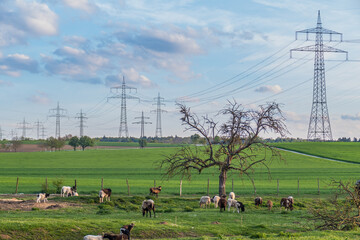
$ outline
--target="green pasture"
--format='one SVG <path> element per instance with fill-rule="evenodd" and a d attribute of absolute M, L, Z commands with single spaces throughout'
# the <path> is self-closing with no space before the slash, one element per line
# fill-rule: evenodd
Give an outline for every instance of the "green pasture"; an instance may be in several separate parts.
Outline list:
<path fill-rule="evenodd" d="M 154 180 L 164 188 L 161 194 L 172 196 L 179 194 L 180 176 L 169 180 L 163 179 L 160 171 L 157 167 L 157 162 L 169 154 L 177 150 L 177 148 L 147 148 L 143 149 L 96 150 L 78 151 L 43 152 L 23 153 L 0 153 L 0 194 L 15 193 L 16 180 L 19 176 L 18 193 L 36 193 L 41 191 L 41 185 L 45 183 L 45 178 L 48 178 L 48 184 L 51 189 L 53 180 L 62 179 L 64 185 L 73 186 L 75 178 L 77 181 L 79 194 L 87 194 L 99 192 L 102 177 L 104 180 L 104 187 L 111 187 L 114 193 L 124 195 L 128 194 L 126 179 L 128 180 L 131 195 L 141 195 L 148 194 L 148 189 L 154 185 Z M 316 195 L 318 191 L 318 180 L 320 188 L 320 194 L 327 194 L 331 192 L 328 184 L 333 179 L 338 179 L 355 181 L 359 178 L 360 166 L 355 164 L 334 162 L 287 152 L 282 152 L 285 161 L 275 161 L 270 165 L 271 179 L 267 173 L 267 169 L 259 167 L 254 174 L 256 190 L 257 195 L 270 194 L 277 195 L 277 183 L 279 179 L 279 194 L 294 195 L 298 194 L 307 195 Z M 200 175 L 195 173 L 190 181 L 184 179 L 182 185 L 182 194 L 187 195 L 203 195 L 207 193 L 207 186 L 209 178 L 209 195 L 216 194 L 218 190 L 218 173 L 217 168 L 206 170 Z M 247 178 L 236 173 L 230 173 L 227 182 L 227 192 L 231 191 L 233 180 L 235 194 L 244 195 L 254 194 L 254 189 L 251 183 Z M 356 154 L 357 146 L 353 145 L 350 151 Z"/>
<path fill-rule="evenodd" d="M 314 155 L 316 156 L 329 158 L 333 159 L 360 163 L 360 142 L 295 142 L 291 143 L 274 143 L 273 145 L 277 147 L 295 151 L 308 154 Z"/>

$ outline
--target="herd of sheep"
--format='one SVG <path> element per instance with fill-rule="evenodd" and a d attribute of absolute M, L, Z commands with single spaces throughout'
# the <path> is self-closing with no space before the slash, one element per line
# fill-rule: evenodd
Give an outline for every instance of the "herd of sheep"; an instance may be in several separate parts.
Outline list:
<path fill-rule="evenodd" d="M 227 200 L 225 194 L 220 197 L 216 195 L 211 198 L 208 196 L 202 196 L 199 201 L 200 207 L 204 207 L 206 208 L 210 207 L 211 203 L 214 203 L 215 208 L 220 208 L 220 211 L 225 211 L 227 206 L 229 212 L 232 206 L 238 213 L 245 211 L 245 205 L 235 199 L 235 192 L 230 192 Z M 83 240 L 100 240 L 107 239 L 111 240 L 126 239 L 130 239 L 130 231 L 134 228 L 134 224 L 132 222 L 131 224 L 122 226 L 120 229 L 120 234 L 112 234 L 104 233 L 101 235 L 86 235 Z M 151 219 L 151 213 L 152 211 L 155 218 L 155 202 L 151 199 L 147 199 L 142 202 L 142 214 L 147 217 L 149 213 Z M 61 197 L 78 196 L 76 186 L 71 187 L 67 186 L 63 186 L 61 190 Z M 294 198 L 290 196 L 286 198 L 282 198 L 279 205 L 287 210 L 293 210 Z M 110 201 L 112 190 L 109 188 L 99 190 L 99 203 L 101 203 L 105 200 L 106 201 Z M 39 203 L 42 201 L 45 203 L 47 201 L 47 197 L 51 194 L 43 193 L 39 193 L 37 196 L 36 202 Z M 156 195 L 156 198 L 161 191 L 161 186 L 158 187 L 150 188 L 150 195 Z M 263 204 L 263 199 L 259 197 L 254 198 L 255 206 L 259 206 Z M 268 209 L 271 210 L 273 206 L 273 202 L 268 199 L 267 204 Z"/>

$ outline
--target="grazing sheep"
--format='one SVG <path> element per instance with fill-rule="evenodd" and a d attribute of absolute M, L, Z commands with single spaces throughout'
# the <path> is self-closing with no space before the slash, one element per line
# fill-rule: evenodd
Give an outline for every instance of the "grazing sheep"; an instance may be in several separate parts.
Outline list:
<path fill-rule="evenodd" d="M 79 195 L 75 190 L 72 195 L 73 196 L 79 196 Z"/>
<path fill-rule="evenodd" d="M 37 195 L 37 199 L 36 202 L 39 203 L 41 202 L 42 199 L 44 203 L 48 201 L 47 198 L 50 194 L 46 193 L 40 193 Z"/>
<path fill-rule="evenodd" d="M 151 217 L 151 210 L 152 210 L 154 214 L 154 218 L 156 217 L 155 214 L 155 205 L 153 200 L 149 199 L 148 200 L 144 200 L 142 204 L 142 209 L 143 215 L 144 217 L 146 213 L 146 218 L 148 215 L 148 211 L 150 214 L 150 219 Z"/>
<path fill-rule="evenodd" d="M 291 196 L 288 197 L 288 198 L 292 206 L 294 203 L 294 198 Z"/>
<path fill-rule="evenodd" d="M 254 201 L 255 201 L 255 206 L 259 206 L 262 205 L 263 201 L 264 200 L 260 197 L 256 197 Z"/>
<path fill-rule="evenodd" d="M 230 192 L 229 195 L 229 199 L 235 199 L 235 193 L 234 192 Z"/>
<path fill-rule="evenodd" d="M 220 197 L 216 195 L 217 196 L 214 196 L 211 200 L 211 202 L 213 202 L 215 206 L 215 208 L 217 208 L 219 203 Z"/>
<path fill-rule="evenodd" d="M 210 208 L 211 200 L 209 196 L 202 196 L 199 202 L 200 206 L 200 209 L 204 204 L 206 209 L 208 205 Z"/>
<path fill-rule="evenodd" d="M 236 200 L 228 198 L 230 199 L 227 200 L 228 210 L 229 212 L 231 207 L 235 207 L 238 213 L 240 212 L 239 210 L 240 208 L 243 213 L 245 211 L 245 207 L 244 204 Z M 235 210 L 234 211 L 235 213 Z"/>
<path fill-rule="evenodd" d="M 108 188 L 109 189 L 103 189 L 99 191 L 99 202 L 102 203 L 104 199 L 104 197 L 106 201 L 110 201 L 110 197 L 111 197 L 112 190 Z"/>
<path fill-rule="evenodd" d="M 71 196 L 73 191 L 72 188 L 73 187 L 67 186 L 63 186 L 61 190 L 61 197 L 65 197 L 66 195 L 66 197 Z"/>
<path fill-rule="evenodd" d="M 287 198 L 282 198 L 280 204 L 280 206 L 282 206 L 286 209 L 284 210 L 289 210 L 289 208 L 292 212 L 293 208 L 293 205 L 292 205 L 290 200 Z"/>
<path fill-rule="evenodd" d="M 114 240 L 119 240 L 128 239 L 126 235 L 116 234 L 111 234 L 105 233 L 103 238 L 105 239 Z"/>
<path fill-rule="evenodd" d="M 129 240 L 130 240 L 130 233 L 131 231 L 134 227 L 135 226 L 134 223 L 130 223 L 132 224 L 122 226 L 120 229 L 120 235 L 124 235 L 124 238 L 126 235 Z"/>
<path fill-rule="evenodd" d="M 161 186 L 157 187 L 158 188 L 154 187 L 150 188 L 150 195 L 156 195 L 157 198 L 158 196 L 158 195 L 161 191 L 161 189 L 162 191 Z"/>
<path fill-rule="evenodd" d="M 83 240 L 103 240 L 104 239 L 102 235 L 88 235 L 84 236 Z"/>
<path fill-rule="evenodd" d="M 273 202 L 270 200 L 268 200 L 267 203 L 268 210 L 271 211 L 273 206 Z"/>
<path fill-rule="evenodd" d="M 220 212 L 222 212 L 223 209 L 225 211 L 227 203 L 227 201 L 225 197 L 226 196 L 221 196 L 220 200 L 219 201 Z"/>

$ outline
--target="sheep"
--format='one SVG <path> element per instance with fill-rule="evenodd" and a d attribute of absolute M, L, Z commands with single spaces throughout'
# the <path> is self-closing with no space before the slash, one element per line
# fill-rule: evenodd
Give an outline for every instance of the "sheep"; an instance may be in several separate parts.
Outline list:
<path fill-rule="evenodd" d="M 99 202 L 102 203 L 104 199 L 104 197 L 106 201 L 110 201 L 110 197 L 111 197 L 112 190 L 108 188 L 109 189 L 103 189 L 99 191 Z"/>
<path fill-rule="evenodd" d="M 240 208 L 243 213 L 245 211 L 245 207 L 244 204 L 234 199 L 230 199 L 230 197 L 227 201 L 228 209 L 229 212 L 231 207 L 235 207 L 238 213 L 240 212 L 239 210 Z"/>
<path fill-rule="evenodd" d="M 111 234 L 105 233 L 104 235 L 104 239 L 115 240 L 119 240 L 128 239 L 128 236 L 127 235 L 117 234 Z"/>
<path fill-rule="evenodd" d="M 227 203 L 225 196 L 224 195 L 222 196 L 221 197 L 219 201 L 220 212 L 222 212 L 223 209 L 225 211 Z"/>
<path fill-rule="evenodd" d="M 230 192 L 229 195 L 229 199 L 235 199 L 235 193 L 234 192 Z"/>
<path fill-rule="evenodd" d="M 260 197 L 256 197 L 254 201 L 255 201 L 255 206 L 259 206 L 262 205 L 263 201 L 264 200 Z"/>
<path fill-rule="evenodd" d="M 213 202 L 215 206 L 215 208 L 217 208 L 219 203 L 220 197 L 216 195 L 217 196 L 214 196 L 211 200 L 211 202 Z"/>
<path fill-rule="evenodd" d="M 294 198 L 291 196 L 288 197 L 288 198 L 292 206 L 294 203 Z"/>
<path fill-rule="evenodd" d="M 63 197 L 67 196 L 67 197 L 72 195 L 73 191 L 73 188 L 69 186 L 63 186 L 61 190 L 61 197 Z"/>
<path fill-rule="evenodd" d="M 157 187 L 158 188 L 154 187 L 150 188 L 150 195 L 156 195 L 157 198 L 158 196 L 158 195 L 161 191 L 161 189 L 162 191 L 161 186 Z"/>
<path fill-rule="evenodd" d="M 271 211 L 273 206 L 273 202 L 270 200 L 268 200 L 267 203 L 268 210 Z"/>
<path fill-rule="evenodd" d="M 88 235 L 84 236 L 83 240 L 103 240 L 104 239 L 102 235 Z"/>
<path fill-rule="evenodd" d="M 122 226 L 120 229 L 120 235 L 124 235 L 125 238 L 125 234 L 129 240 L 130 240 L 130 233 L 131 231 L 134 227 L 135 226 L 134 223 L 130 223 L 132 224 Z"/>
<path fill-rule="evenodd" d="M 206 209 L 208 205 L 210 208 L 211 200 L 209 196 L 202 196 L 199 202 L 200 208 L 201 208 L 204 204 Z"/>
<path fill-rule="evenodd" d="M 142 204 L 142 212 L 144 217 L 146 212 L 146 218 L 148 215 L 148 211 L 150 214 L 150 219 L 151 217 L 151 210 L 152 210 L 154 214 L 154 218 L 156 217 L 155 214 L 155 205 L 153 200 L 149 199 L 148 200 L 144 200 Z"/>
<path fill-rule="evenodd" d="M 280 202 L 280 206 L 282 206 L 287 210 L 289 210 L 289 208 L 292 212 L 293 208 L 293 205 L 292 205 L 290 200 L 287 198 L 282 198 Z"/>
<path fill-rule="evenodd" d="M 48 202 L 47 197 L 51 194 L 45 193 L 39 193 L 38 195 L 37 193 L 37 198 L 36 202 L 39 203 L 41 202 L 42 199 L 45 204 L 45 201 Z"/>

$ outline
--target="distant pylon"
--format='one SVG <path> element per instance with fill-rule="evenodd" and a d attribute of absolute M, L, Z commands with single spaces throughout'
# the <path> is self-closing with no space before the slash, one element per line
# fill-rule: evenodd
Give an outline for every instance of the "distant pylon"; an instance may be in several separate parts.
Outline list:
<path fill-rule="evenodd" d="M 126 90 L 130 90 L 130 93 L 132 89 L 136 90 L 136 88 L 126 86 L 125 82 L 125 78 L 123 76 L 123 81 L 121 86 L 111 88 L 110 91 L 115 94 L 114 96 L 110 97 L 108 97 L 108 99 L 113 98 L 121 98 L 121 108 L 120 121 L 119 134 L 119 138 L 124 137 L 124 135 L 127 139 L 129 136 L 127 122 L 127 120 L 126 99 L 138 99 L 139 101 L 139 98 L 126 94 Z M 118 93 L 121 88 L 121 94 Z"/>
<path fill-rule="evenodd" d="M 43 124 L 42 122 L 39 122 L 39 119 L 36 123 L 35 121 L 35 126 L 37 130 L 37 139 L 40 139 L 40 129 Z"/>
<path fill-rule="evenodd" d="M 19 123 L 17 123 L 21 126 L 17 128 L 22 129 L 22 138 L 25 139 L 26 137 L 26 131 L 27 129 L 31 129 L 32 128 L 26 126 L 30 124 L 29 123 L 25 121 L 25 116 L 23 120 L 23 121 Z"/>
<path fill-rule="evenodd" d="M 65 115 L 67 112 L 67 111 L 59 106 L 59 101 L 57 104 L 57 107 L 49 110 L 49 113 L 53 113 L 48 117 L 56 117 L 56 125 L 55 138 L 59 138 L 61 137 L 60 130 L 60 119 L 63 117 L 68 117 Z"/>
<path fill-rule="evenodd" d="M 87 119 L 86 115 L 85 117 L 86 114 L 82 112 L 82 108 L 79 114 L 78 112 L 78 116 L 76 118 L 80 119 L 80 137 L 84 136 L 84 127 L 87 127 L 84 124 L 84 119 Z"/>
<path fill-rule="evenodd" d="M 296 40 L 298 33 L 306 33 L 306 40 L 308 40 L 309 33 L 313 33 L 316 34 L 315 45 L 313 45 L 289 50 L 292 56 L 292 51 L 304 51 L 315 52 L 314 69 L 313 98 L 312 107 L 309 124 L 307 139 L 320 140 L 332 140 L 332 134 L 329 115 L 327 105 L 326 94 L 325 71 L 324 56 L 324 52 L 342 53 L 346 53 L 346 60 L 348 59 L 347 54 L 349 54 L 345 51 L 328 46 L 323 44 L 323 34 L 329 34 L 329 41 L 334 41 L 333 38 L 334 35 L 339 35 L 340 39 L 335 41 L 342 41 L 342 34 L 334 31 L 323 28 L 321 23 L 320 10 L 318 11 L 317 26 L 318 27 L 314 28 L 307 29 L 300 31 L 296 31 Z"/>
<path fill-rule="evenodd" d="M 142 119 L 138 122 L 133 122 L 133 124 L 141 124 L 141 135 L 140 137 L 141 139 L 145 137 L 144 130 L 144 125 L 147 124 L 153 124 L 150 122 L 146 122 L 145 119 L 149 119 L 149 117 L 144 117 L 144 114 L 142 110 L 142 114 L 141 117 L 137 117 L 134 119 Z"/>
<path fill-rule="evenodd" d="M 155 101 L 156 99 L 156 103 L 153 104 L 154 105 L 156 104 L 158 109 L 150 111 L 152 112 L 156 112 L 157 117 L 156 118 L 156 128 L 155 137 L 160 137 L 161 139 L 162 135 L 161 118 L 161 113 L 164 112 L 168 112 L 166 111 L 161 109 L 162 104 L 164 107 L 165 105 L 165 104 L 161 102 L 165 99 L 160 97 L 160 93 L 158 93 L 158 97 L 154 98 Z"/>
<path fill-rule="evenodd" d="M 45 128 L 42 124 L 41 129 L 41 139 L 45 139 Z"/>

